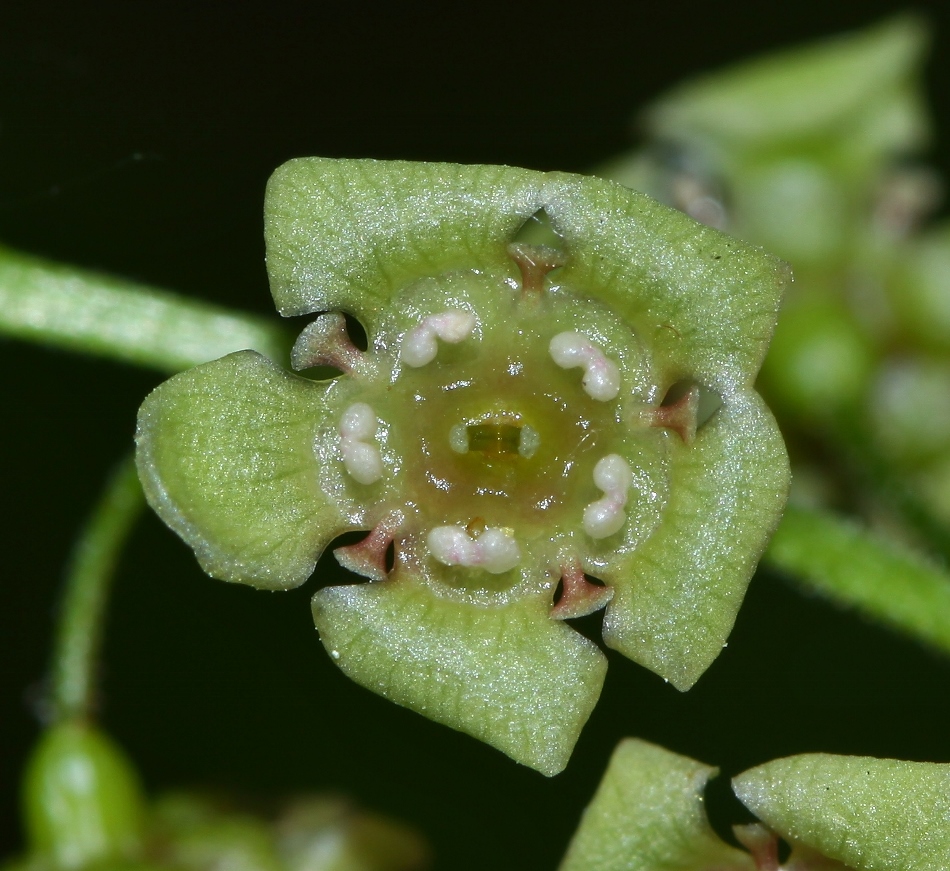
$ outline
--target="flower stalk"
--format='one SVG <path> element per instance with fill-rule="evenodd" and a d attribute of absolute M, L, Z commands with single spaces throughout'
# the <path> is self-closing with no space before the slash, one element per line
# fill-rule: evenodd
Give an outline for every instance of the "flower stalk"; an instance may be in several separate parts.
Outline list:
<path fill-rule="evenodd" d="M 107 484 L 105 491 L 78 540 L 69 567 L 56 634 L 52 671 L 52 697 L 55 721 L 90 721 L 95 710 L 95 679 L 108 599 L 115 568 L 124 544 L 145 503 L 133 461 L 127 457 L 114 471 Z"/>
<path fill-rule="evenodd" d="M 277 361 L 286 359 L 291 341 L 282 325 L 261 317 L 202 302 L 131 281 L 55 263 L 0 247 L 0 334 L 152 368 L 169 375 L 237 350 L 251 348 Z"/>

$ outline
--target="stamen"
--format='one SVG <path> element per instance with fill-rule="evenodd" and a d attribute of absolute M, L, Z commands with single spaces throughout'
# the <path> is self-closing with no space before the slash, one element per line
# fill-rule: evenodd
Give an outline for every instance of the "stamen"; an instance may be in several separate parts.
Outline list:
<path fill-rule="evenodd" d="M 581 383 L 585 391 L 593 398 L 600 401 L 610 401 L 618 395 L 620 388 L 620 374 L 617 365 L 606 357 L 598 347 L 592 344 L 586 336 L 577 332 L 569 331 L 557 334 L 550 342 L 549 353 L 556 364 L 562 368 L 580 367 L 586 369 Z"/>
<path fill-rule="evenodd" d="M 438 314 L 427 316 L 420 324 L 404 335 L 400 350 L 400 357 L 403 362 L 412 367 L 422 367 L 434 359 L 438 350 L 436 338 L 451 344 L 458 344 L 472 334 L 476 324 L 475 317 L 469 312 L 461 310 L 449 310 Z"/>
<path fill-rule="evenodd" d="M 521 271 L 522 279 L 522 289 L 525 293 L 540 294 L 544 288 L 544 279 L 548 273 L 566 264 L 566 258 L 564 254 L 556 249 L 548 246 L 538 246 L 519 243 L 513 243 L 508 246 L 508 253 L 515 261 Z"/>
<path fill-rule="evenodd" d="M 392 511 L 383 518 L 364 539 L 354 544 L 335 549 L 333 553 L 340 565 L 347 569 L 375 581 L 385 580 L 388 575 L 386 564 L 386 551 L 394 539 L 396 533 L 405 520 L 405 515 L 400 511 Z"/>
<path fill-rule="evenodd" d="M 378 421 L 372 408 L 366 403 L 358 402 L 348 406 L 341 419 L 339 428 L 341 449 L 346 470 L 354 479 L 363 484 L 373 484 L 383 476 L 383 466 L 379 449 L 367 441 L 375 437 L 378 427 Z"/>
<path fill-rule="evenodd" d="M 669 429 L 677 433 L 686 444 L 691 444 L 696 436 L 700 398 L 700 388 L 694 385 L 676 401 L 667 405 L 662 405 L 649 412 L 650 426 Z"/>
<path fill-rule="evenodd" d="M 344 372 L 357 374 L 368 367 L 363 353 L 352 342 L 347 331 L 345 318 L 340 312 L 328 312 L 319 316 L 305 327 L 295 342 L 291 352 L 291 366 L 297 371 L 319 366 L 331 366 Z"/>
<path fill-rule="evenodd" d="M 733 826 L 733 832 L 738 842 L 748 849 L 755 864 L 757 871 L 780 871 L 778 848 L 778 836 L 756 823 Z"/>
<path fill-rule="evenodd" d="M 562 567 L 562 593 L 560 599 L 550 612 L 551 618 L 564 620 L 586 616 L 604 607 L 613 597 L 614 591 L 611 587 L 599 586 L 588 581 L 580 565 L 576 560 Z"/>
<path fill-rule="evenodd" d="M 586 533 L 596 539 L 604 538 L 619 531 L 626 522 L 626 515 L 623 509 L 627 501 L 627 492 L 632 483 L 633 478 L 629 463 L 617 454 L 611 454 L 602 458 L 594 468 L 593 476 L 595 485 L 604 492 L 604 497 L 589 504 L 584 512 L 583 526 Z"/>
<path fill-rule="evenodd" d="M 471 537 L 464 526 L 442 526 L 432 529 L 427 538 L 428 547 L 433 557 L 444 564 L 471 567 L 480 567 L 493 574 L 499 574 L 514 568 L 520 561 L 520 552 L 517 542 L 510 533 L 502 529 L 486 527 L 476 539 Z"/>

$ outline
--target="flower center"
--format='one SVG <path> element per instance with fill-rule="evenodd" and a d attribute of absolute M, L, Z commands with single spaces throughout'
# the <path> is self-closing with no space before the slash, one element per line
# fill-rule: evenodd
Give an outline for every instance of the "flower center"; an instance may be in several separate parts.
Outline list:
<path fill-rule="evenodd" d="M 538 435 L 534 428 L 510 423 L 489 422 L 454 427 L 449 439 L 453 449 L 460 453 L 472 451 L 481 453 L 489 460 L 493 459 L 498 460 L 504 455 L 517 455 L 529 457 L 537 450 Z"/>
<path fill-rule="evenodd" d="M 465 340 L 469 347 L 445 347 L 423 367 L 404 367 L 378 405 L 381 416 L 399 421 L 397 438 L 405 447 L 409 498 L 431 525 L 467 528 L 473 518 L 482 517 L 490 528 L 510 529 L 522 550 L 538 538 L 546 540 L 581 524 L 583 505 L 597 495 L 592 470 L 600 458 L 614 450 L 620 415 L 618 402 L 594 398 L 583 387 L 584 372 L 564 368 L 551 356 L 552 329 L 538 311 L 520 311 L 516 300 L 502 298 L 495 307 L 508 310 L 508 318 L 478 318 L 486 330 Z M 415 340 L 410 330 L 403 339 Z"/>
<path fill-rule="evenodd" d="M 561 566 L 590 569 L 611 552 L 634 548 L 655 528 L 667 496 L 667 432 L 657 405 L 659 396 L 646 353 L 628 324 L 566 286 L 525 289 L 514 282 L 471 272 L 423 280 L 408 288 L 378 330 L 373 345 L 376 368 L 370 378 L 365 371 L 338 426 L 340 458 L 368 516 L 385 516 L 397 543 L 397 558 L 411 559 L 428 580 L 471 592 L 507 591 L 530 578 L 557 576 Z"/>

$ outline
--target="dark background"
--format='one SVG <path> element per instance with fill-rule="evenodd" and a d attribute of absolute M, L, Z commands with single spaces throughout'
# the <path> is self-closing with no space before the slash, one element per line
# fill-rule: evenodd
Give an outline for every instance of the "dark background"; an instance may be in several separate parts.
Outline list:
<path fill-rule="evenodd" d="M 764 51 L 875 22 L 901 8 L 897 3 L 762 4 L 594 3 L 567 15 L 537 3 L 511 8 L 478 3 L 449 7 L 363 4 L 237 6 L 221 3 L 0 3 L 0 242 L 264 313 L 271 311 L 263 265 L 261 202 L 266 177 L 281 161 L 303 155 L 450 160 L 581 171 L 631 143 L 633 110 L 686 76 Z M 270 595 L 204 578 L 186 547 L 149 515 L 139 526 L 123 563 L 112 604 L 103 672 L 103 722 L 135 758 L 150 789 L 213 784 L 256 794 L 333 788 L 414 823 L 430 835 L 441 869 L 553 868 L 619 737 L 634 734 L 723 767 L 728 775 L 775 756 L 817 750 L 950 761 L 950 669 L 946 660 L 803 596 L 779 578 L 758 574 L 728 648 L 694 690 L 683 695 L 613 652 L 605 690 L 566 773 L 550 781 L 468 738 L 387 703 L 352 684 L 328 661 L 310 621 L 308 599 L 316 587 L 333 579 L 332 559 L 299 591 Z M 24 756 L 38 733 L 30 702 L 41 695 L 57 594 L 70 542 L 108 469 L 129 449 L 136 409 L 158 374 L 0 340 L 0 434 L 3 561 L 0 570 L 0 857 L 20 846 L 15 794 Z M 931 12 L 936 40 L 926 79 L 938 122 L 934 163 L 948 176 L 950 49 L 949 19 Z M 711 804 L 721 822 L 735 812 L 720 784 Z"/>

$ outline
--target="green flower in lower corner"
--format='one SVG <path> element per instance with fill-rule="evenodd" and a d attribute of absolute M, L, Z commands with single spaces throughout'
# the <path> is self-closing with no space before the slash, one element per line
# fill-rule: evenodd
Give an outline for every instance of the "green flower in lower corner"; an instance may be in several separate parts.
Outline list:
<path fill-rule="evenodd" d="M 152 802 L 146 800 L 135 768 L 122 750 L 103 731 L 85 722 L 65 721 L 46 729 L 26 768 L 22 801 L 29 848 L 25 854 L 2 866 L 5 871 L 209 871 L 238 868 L 242 871 L 413 871 L 429 866 L 429 850 L 418 834 L 402 824 L 355 807 L 346 799 L 332 795 L 301 795 L 275 806 L 268 817 L 243 811 L 232 800 L 182 792 L 165 795 Z"/>
<path fill-rule="evenodd" d="M 292 353 L 294 369 L 334 366 L 341 376 L 320 382 L 293 375 L 252 351 L 236 353 L 174 377 L 147 398 L 139 417 L 138 464 L 148 498 L 161 517 L 191 545 L 209 575 L 266 589 L 288 589 L 306 581 L 328 542 L 345 531 L 370 530 L 364 541 L 335 551 L 339 562 L 372 582 L 320 590 L 313 599 L 314 618 L 329 654 L 355 681 L 440 722 L 474 735 L 549 776 L 561 770 L 599 694 L 607 662 L 598 648 L 563 622 L 606 606 L 604 641 L 686 690 L 723 648 L 752 572 L 783 507 L 788 477 L 786 454 L 775 423 L 752 386 L 771 333 L 786 272 L 781 262 L 608 181 L 500 167 L 302 159 L 285 164 L 270 181 L 266 207 L 268 265 L 275 302 L 282 315 L 320 314 L 304 329 Z M 555 248 L 518 243 L 519 231 L 543 211 L 558 237 Z M 350 341 L 342 311 L 359 318 L 370 339 L 366 352 Z"/>
<path fill-rule="evenodd" d="M 745 851 L 723 842 L 707 821 L 703 790 L 719 770 L 638 739 L 626 739 L 616 748 L 606 772 L 573 837 L 559 871 L 751 871 L 933 871 L 950 867 L 950 765 L 825 754 L 804 754 L 765 763 L 734 778 L 733 789 L 740 801 L 762 821 L 735 826 L 732 832 Z M 789 855 L 780 863 L 780 836 L 785 842 Z"/>

